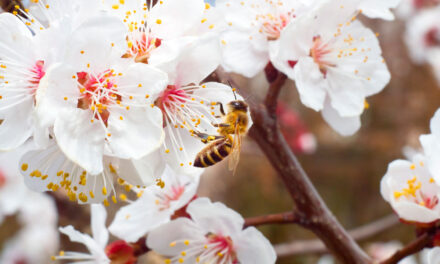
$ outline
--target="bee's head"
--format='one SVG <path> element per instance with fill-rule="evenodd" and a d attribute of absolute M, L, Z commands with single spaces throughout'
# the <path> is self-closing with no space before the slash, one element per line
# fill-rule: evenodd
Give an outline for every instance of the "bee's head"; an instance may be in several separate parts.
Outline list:
<path fill-rule="evenodd" d="M 230 101 L 232 102 L 228 103 L 228 107 L 230 111 L 242 111 L 247 112 L 248 110 L 248 104 L 245 102 L 240 100 L 236 100 L 234 101 Z"/>

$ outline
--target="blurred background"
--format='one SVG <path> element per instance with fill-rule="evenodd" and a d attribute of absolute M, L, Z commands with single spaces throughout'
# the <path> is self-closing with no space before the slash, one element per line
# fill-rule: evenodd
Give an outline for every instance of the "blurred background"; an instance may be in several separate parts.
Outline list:
<path fill-rule="evenodd" d="M 325 123 L 320 114 L 303 106 L 299 101 L 297 92 L 292 82 L 287 83 L 280 98 L 280 121 L 289 143 L 298 156 L 305 170 L 329 207 L 345 228 L 350 229 L 369 223 L 392 213 L 390 206 L 381 198 L 379 184 L 391 161 L 405 157 L 403 153 L 411 153 L 410 148 L 416 149 L 420 147 L 418 141 L 419 134 L 429 133 L 429 120 L 440 106 L 440 87 L 435 76 L 435 65 L 422 62 L 415 63 L 409 53 L 405 40 L 405 33 L 415 17 L 428 10 L 435 9 L 436 1 L 406 0 L 395 21 L 370 20 L 360 19 L 378 33 L 384 56 L 392 75 L 391 83 L 379 94 L 368 99 L 369 106 L 362 117 L 362 128 L 356 135 L 346 138 L 339 136 Z M 235 177 L 227 168 L 226 163 L 207 170 L 201 181 L 199 196 L 208 196 L 214 201 L 221 201 L 246 217 L 289 211 L 293 206 L 292 200 L 266 158 L 255 143 L 247 139 L 242 150 L 241 160 Z M 58 226 L 72 225 L 82 232 L 90 233 L 89 208 L 68 202 L 61 196 L 56 199 L 59 213 Z M 273 244 L 283 243 L 315 238 L 312 233 L 294 225 L 272 225 L 259 228 Z M 387 242 L 397 240 L 404 244 L 414 239 L 415 229 L 401 223 L 373 237 L 360 243 L 367 248 L 374 242 Z M 240 85 L 252 92 L 252 97 L 246 99 L 257 101 L 266 94 L 267 86 L 266 78 L 262 75 L 250 80 L 235 76 Z M 4 248 L 7 241 L 16 235 L 21 227 L 16 215 L 6 217 L 0 227 L 0 248 Z M 277 263 L 284 264 L 307 263 L 318 263 L 321 255 L 297 254 L 297 255 L 280 259 Z M 87 251 L 82 245 L 71 243 L 65 236 L 61 236 L 60 250 Z M 150 254 L 139 263 L 162 263 L 159 257 Z M 110 204 L 108 222 L 112 220 L 115 212 L 124 203 Z M 435 32 L 432 45 L 440 45 L 440 37 Z M 438 18 L 437 24 L 440 29 L 440 12 Z M 415 48 L 426 49 L 420 46 Z"/>

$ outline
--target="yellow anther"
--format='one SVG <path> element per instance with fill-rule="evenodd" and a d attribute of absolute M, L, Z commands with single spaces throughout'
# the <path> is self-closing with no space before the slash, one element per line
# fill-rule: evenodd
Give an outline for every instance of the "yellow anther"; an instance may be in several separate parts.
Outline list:
<path fill-rule="evenodd" d="M 90 190 L 89 194 L 92 199 L 96 198 L 95 197 L 94 193 L 91 191 Z"/>
<path fill-rule="evenodd" d="M 185 240 L 184 243 L 185 245 L 189 245 L 190 244 L 189 240 Z"/>
<path fill-rule="evenodd" d="M 112 197 L 113 204 L 114 202 L 116 205 L 117 201 L 116 197 L 114 194 Z"/>
<path fill-rule="evenodd" d="M 162 24 L 162 20 L 161 19 L 157 19 L 156 22 L 158 24 Z"/>
<path fill-rule="evenodd" d="M 22 164 L 21 169 L 23 171 L 27 171 L 28 167 L 29 167 L 27 163 L 23 163 L 25 164 Z"/>
<path fill-rule="evenodd" d="M 109 203 L 107 199 L 106 198 L 103 202 L 104 206 L 108 207 L 109 205 Z"/>
<path fill-rule="evenodd" d="M 103 195 L 107 195 L 107 191 L 106 187 L 103 187 L 102 189 L 102 193 Z"/>
<path fill-rule="evenodd" d="M 120 200 L 125 201 L 127 200 L 127 196 L 124 194 L 120 194 L 119 196 Z"/>
<path fill-rule="evenodd" d="M 181 254 L 182 256 L 186 256 L 186 252 L 184 251 L 182 251 Z"/>
<path fill-rule="evenodd" d="M 111 7 L 116 10 L 119 9 L 119 5 L 116 4 Z"/>
<path fill-rule="evenodd" d="M 176 242 L 171 242 L 169 246 L 171 247 L 175 247 L 176 246 Z"/>

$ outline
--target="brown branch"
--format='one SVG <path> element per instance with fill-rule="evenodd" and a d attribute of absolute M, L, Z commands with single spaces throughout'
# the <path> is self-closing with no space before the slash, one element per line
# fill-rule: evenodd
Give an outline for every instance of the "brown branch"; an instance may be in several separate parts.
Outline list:
<path fill-rule="evenodd" d="M 245 218 L 245 227 L 252 226 L 256 226 L 268 224 L 286 224 L 295 223 L 299 220 L 295 213 L 291 212 L 285 212 L 285 213 L 266 215 L 249 218 Z"/>
<path fill-rule="evenodd" d="M 415 240 L 406 246 L 402 249 L 398 251 L 389 258 L 386 260 L 381 262 L 381 264 L 395 264 L 406 257 L 414 254 L 422 250 L 427 247 L 431 246 L 433 241 L 433 237 L 432 235 L 428 233 L 424 233 Z"/>
<path fill-rule="evenodd" d="M 286 257 L 295 255 L 308 254 L 320 254 L 328 252 L 325 246 L 319 239 L 314 239 L 312 240 L 296 241 L 289 243 L 275 245 L 275 249 L 278 257 Z M 361 241 L 367 239 L 380 233 L 400 223 L 397 217 L 393 214 L 376 221 L 357 228 L 349 231 L 350 236 L 357 241 Z"/>
<path fill-rule="evenodd" d="M 268 105 L 251 103 L 250 105 L 251 115 L 254 122 L 249 134 L 258 144 L 280 176 L 294 201 L 297 208 L 298 214 L 301 214 L 298 223 L 316 234 L 333 254 L 344 263 L 356 263 L 358 264 L 371 263 L 370 259 L 367 255 L 341 225 L 327 207 L 306 174 L 301 165 L 289 147 L 279 128 L 278 123 L 272 112 L 273 106 L 270 102 Z M 279 90 L 285 81 L 280 80 L 272 83 L 278 87 L 270 87 L 275 90 L 274 95 L 279 94 Z M 230 78 L 221 71 L 216 72 L 222 81 L 230 82 L 235 86 Z M 272 97 L 268 102 L 275 101 Z"/>
<path fill-rule="evenodd" d="M 265 104 L 269 113 L 270 113 L 273 118 L 276 118 L 276 113 L 278 98 L 283 86 L 284 85 L 287 78 L 287 76 L 281 73 L 278 73 L 277 77 L 270 85 L 267 95 L 265 99 Z"/>

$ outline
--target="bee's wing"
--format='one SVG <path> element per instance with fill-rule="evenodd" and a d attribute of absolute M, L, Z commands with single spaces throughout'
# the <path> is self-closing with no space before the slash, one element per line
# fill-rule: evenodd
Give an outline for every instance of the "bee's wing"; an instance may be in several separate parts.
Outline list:
<path fill-rule="evenodd" d="M 235 172 L 240 159 L 241 146 L 242 136 L 240 133 L 240 129 L 238 123 L 238 119 L 235 125 L 235 132 L 232 144 L 232 148 L 229 159 L 229 170 L 233 171 L 234 176 Z"/>

